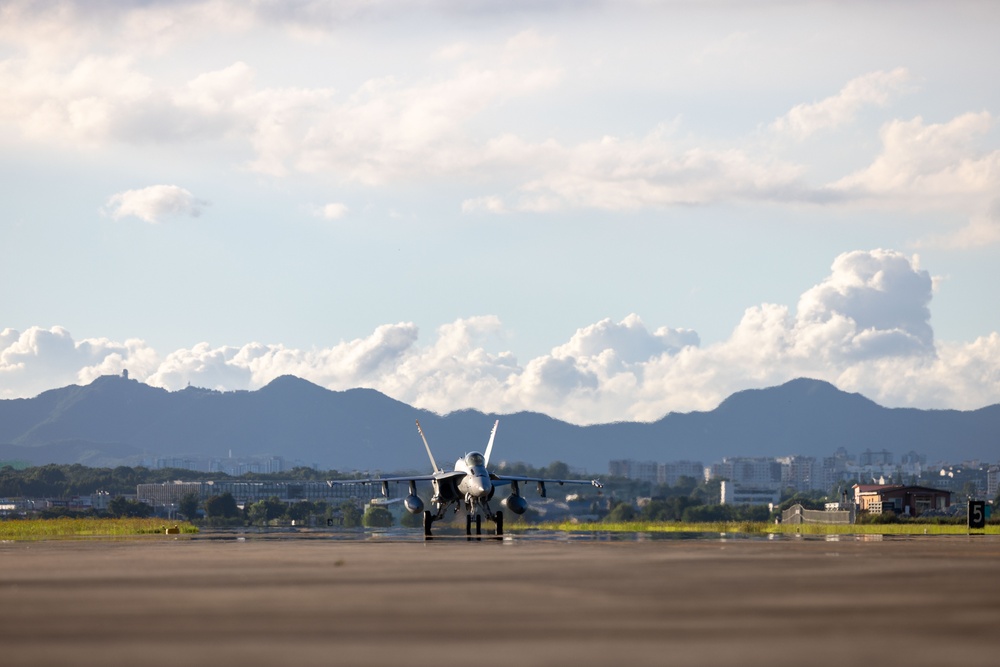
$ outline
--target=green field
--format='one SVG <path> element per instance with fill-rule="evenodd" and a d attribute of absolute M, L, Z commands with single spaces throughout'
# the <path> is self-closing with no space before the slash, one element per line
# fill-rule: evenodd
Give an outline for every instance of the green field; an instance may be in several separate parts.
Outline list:
<path fill-rule="evenodd" d="M 186 522 L 166 522 L 160 519 L 122 518 L 118 519 L 102 518 L 57 518 L 59 519 L 13 520 L 0 522 L 0 540 L 28 540 L 61 537 L 115 537 L 154 534 L 165 534 L 167 528 L 177 527 L 182 534 L 198 533 L 198 528 Z"/>
<path fill-rule="evenodd" d="M 806 524 L 799 525 L 752 522 L 723 522 L 701 523 L 659 522 L 581 523 L 564 522 L 538 524 L 532 528 L 570 532 L 676 533 L 784 534 L 803 534 L 820 535 L 843 534 L 918 535 L 957 535 L 970 533 L 969 529 L 963 524 L 929 524 L 907 523 L 885 524 Z M 1000 534 L 1000 525 L 990 524 L 983 530 L 972 531 L 977 534 Z"/>

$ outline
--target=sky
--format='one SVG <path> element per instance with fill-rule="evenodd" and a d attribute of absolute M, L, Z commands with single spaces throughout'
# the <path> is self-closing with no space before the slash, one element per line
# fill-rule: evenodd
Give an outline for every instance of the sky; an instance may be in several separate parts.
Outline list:
<path fill-rule="evenodd" d="M 162 388 L 256 389 L 288 373 L 334 390 L 368 387 L 429 410 L 537 411 L 578 424 L 655 420 L 672 411 L 710 410 L 733 392 L 812 376 L 891 407 L 974 409 L 1000 402 L 1000 39 L 1000 4 L 989 2 L 896 2 L 453 0 L 30 2 L 0 0 L 0 399 L 22 398 L 128 369 L 131 378 Z"/>

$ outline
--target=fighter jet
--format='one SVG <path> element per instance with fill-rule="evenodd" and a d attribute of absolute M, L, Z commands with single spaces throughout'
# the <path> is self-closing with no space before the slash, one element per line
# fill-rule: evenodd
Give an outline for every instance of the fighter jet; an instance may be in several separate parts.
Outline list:
<path fill-rule="evenodd" d="M 584 484 L 604 488 L 598 480 L 578 480 L 502 475 L 489 472 L 488 467 L 499 423 L 498 419 L 494 424 L 485 452 L 472 451 L 457 460 L 452 471 L 444 471 L 436 462 L 426 437 L 418 421 L 416 425 L 428 455 L 433 470 L 432 474 L 397 477 L 328 481 L 328 485 L 366 483 L 381 483 L 383 496 L 388 496 L 388 482 L 408 483 L 410 493 L 403 500 L 405 509 L 412 514 L 423 514 L 424 536 L 431 537 L 433 523 L 444 518 L 449 509 L 459 512 L 464 501 L 466 515 L 466 534 L 471 536 L 474 524 L 476 536 L 481 534 L 483 517 L 495 524 L 495 535 L 503 535 L 503 513 L 497 509 L 495 513 L 489 505 L 498 487 L 510 485 L 510 493 L 499 503 L 506 509 L 519 515 L 526 511 L 527 503 L 521 493 L 519 484 L 535 482 L 540 497 L 546 497 L 546 483 L 569 484 Z M 424 503 L 416 494 L 416 482 L 431 482 L 433 493 L 430 502 L 434 507 L 434 511 L 424 509 Z"/>

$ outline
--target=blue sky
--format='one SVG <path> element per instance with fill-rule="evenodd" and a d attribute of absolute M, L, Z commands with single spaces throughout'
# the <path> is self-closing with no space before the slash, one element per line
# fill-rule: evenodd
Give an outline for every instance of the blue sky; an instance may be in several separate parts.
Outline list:
<path fill-rule="evenodd" d="M 122 370 L 154 386 L 254 389 L 287 372 L 336 390 L 365 385 L 428 409 L 535 410 L 575 422 L 657 418 L 672 410 L 710 409 L 731 392 L 810 375 L 892 406 L 975 408 L 1000 401 L 1000 261 L 999 8 L 989 2 L 449 2 L 0 2 L 0 398 L 22 397 Z"/>

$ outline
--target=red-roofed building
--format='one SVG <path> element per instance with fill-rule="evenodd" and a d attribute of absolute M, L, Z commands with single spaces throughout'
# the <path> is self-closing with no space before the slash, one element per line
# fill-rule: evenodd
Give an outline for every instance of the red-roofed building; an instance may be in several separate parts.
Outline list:
<path fill-rule="evenodd" d="M 918 486 L 890 485 L 857 485 L 853 487 L 856 504 L 861 512 L 878 513 L 891 511 L 898 515 L 917 516 L 929 510 L 943 510 L 951 505 L 951 491 Z"/>

